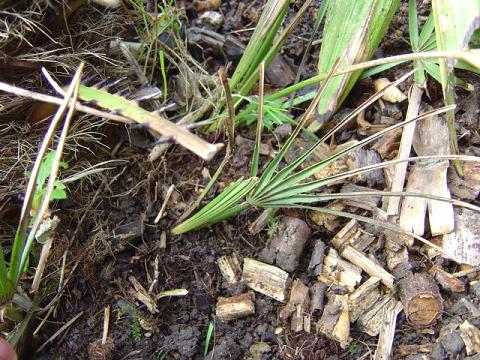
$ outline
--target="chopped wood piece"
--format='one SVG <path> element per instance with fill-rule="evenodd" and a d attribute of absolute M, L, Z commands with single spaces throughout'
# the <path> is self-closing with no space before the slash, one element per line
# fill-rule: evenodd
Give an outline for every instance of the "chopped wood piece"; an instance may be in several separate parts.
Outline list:
<path fill-rule="evenodd" d="M 345 286 L 351 293 L 361 281 L 361 269 L 358 267 L 340 258 L 336 250 L 330 247 L 328 254 L 324 259 L 324 273 L 319 276 L 319 280 L 329 284 Z"/>
<path fill-rule="evenodd" d="M 393 274 L 397 278 L 402 278 L 406 276 L 410 273 L 411 267 L 409 260 L 408 251 L 405 245 L 401 245 L 402 242 L 409 241 L 406 239 L 401 240 L 401 235 L 391 230 L 385 229 L 384 231 L 385 239 L 385 243 L 386 259 L 387 267 Z"/>
<path fill-rule="evenodd" d="M 244 317 L 251 315 L 255 313 L 255 297 L 253 292 L 248 292 L 236 296 L 230 297 L 219 297 L 217 301 L 216 308 L 216 315 L 223 321 L 229 321 Z"/>
<path fill-rule="evenodd" d="M 434 265 L 428 271 L 442 287 L 446 290 L 457 293 L 465 292 L 465 283 L 444 270 L 438 265 Z"/>
<path fill-rule="evenodd" d="M 401 102 L 407 99 L 407 96 L 400 90 L 395 86 L 388 88 L 383 94 L 382 97 L 383 100 L 393 103 Z M 387 86 L 391 84 L 390 80 L 386 78 L 379 78 L 374 81 L 374 88 L 375 92 L 379 92 L 380 91 Z"/>
<path fill-rule="evenodd" d="M 466 352 L 468 356 L 480 353 L 480 330 L 476 327 L 472 325 L 466 320 L 460 326 L 460 334 L 465 344 Z"/>
<path fill-rule="evenodd" d="M 311 313 L 318 311 L 320 313 L 324 312 L 323 311 L 324 305 L 324 301 L 325 293 L 328 287 L 329 286 L 325 283 L 320 281 L 317 281 L 311 288 Z"/>
<path fill-rule="evenodd" d="M 386 159 L 390 160 L 396 157 L 398 153 L 399 144 L 401 136 L 402 131 L 401 127 L 396 129 L 388 132 L 377 140 L 373 145 L 371 149 L 378 152 L 382 159 Z"/>
<path fill-rule="evenodd" d="M 225 279 L 229 284 L 234 284 L 240 281 L 241 277 L 241 269 L 239 261 L 237 256 L 234 252 L 232 255 L 227 255 L 220 257 L 217 261 L 220 271 Z"/>
<path fill-rule="evenodd" d="M 305 245 L 311 233 L 311 231 L 307 223 L 300 219 L 286 216 L 283 216 L 281 219 L 274 236 L 267 246 L 261 251 L 261 259 L 269 263 L 276 263 L 278 266 L 287 271 L 294 271 L 297 267 Z"/>
<path fill-rule="evenodd" d="M 285 293 L 288 283 L 289 278 L 288 273 L 281 269 L 271 265 L 249 258 L 244 258 L 243 275 L 243 279 L 245 284 L 254 290 L 282 302 L 285 300 Z"/>
<path fill-rule="evenodd" d="M 342 201 L 345 205 L 359 208 L 371 211 L 379 206 L 381 201 L 381 197 L 374 195 L 367 196 L 353 196 L 348 199 L 342 199 Z M 365 192 L 370 192 L 373 190 L 369 188 L 348 183 L 343 186 L 340 193 Z"/>
<path fill-rule="evenodd" d="M 334 247 L 341 252 L 345 246 L 349 245 L 351 241 L 352 237 L 357 236 L 358 224 L 355 219 L 351 219 L 340 231 L 338 231 L 331 241 Z M 358 231 L 358 237 L 360 234 Z"/>
<path fill-rule="evenodd" d="M 308 270 L 309 274 L 317 276 L 321 275 L 323 272 L 323 264 L 325 253 L 326 246 L 324 242 L 320 239 L 317 239 L 315 243 L 314 247 L 308 267 Z"/>
<path fill-rule="evenodd" d="M 439 319 L 442 314 L 443 308 L 443 301 L 438 288 L 433 278 L 427 273 L 413 273 L 400 281 L 400 286 L 399 295 L 405 311 L 406 316 L 409 322 L 418 327 L 427 327 L 433 324 Z"/>
<path fill-rule="evenodd" d="M 417 197 L 405 197 L 402 202 L 402 207 L 400 217 L 400 226 L 406 230 L 413 232 L 418 235 L 424 235 L 424 219 L 428 205 L 430 229 L 433 236 L 445 234 L 452 232 L 454 228 L 454 218 L 453 205 L 447 202 Z M 450 198 L 450 193 L 447 184 L 447 178 L 448 160 L 423 160 L 417 162 L 412 168 L 408 177 L 407 192 L 420 193 Z M 419 156 L 440 155 L 450 155 L 449 136 L 447 122 L 443 117 L 433 116 L 418 123 L 414 134 L 413 143 L 415 151 Z M 432 109 L 428 106 L 427 110 Z"/>
<path fill-rule="evenodd" d="M 309 211 L 308 214 L 310 220 L 317 225 L 325 227 L 328 231 L 333 231 L 341 225 L 343 218 L 341 217 L 329 214 L 323 213 L 319 211 Z M 340 201 L 335 201 L 326 205 L 325 208 L 335 210 L 342 211 L 345 209 L 345 205 Z"/>
<path fill-rule="evenodd" d="M 350 320 L 353 322 L 355 321 L 368 310 L 371 308 L 371 305 L 376 303 L 379 299 L 381 295 L 380 294 L 378 287 L 381 279 L 377 277 L 371 277 L 358 287 L 349 297 Z"/>
<path fill-rule="evenodd" d="M 362 168 L 368 166 L 380 163 L 381 159 L 379 155 L 376 151 L 372 150 L 366 150 L 362 148 L 359 148 L 347 154 L 345 162 L 349 170 L 354 170 Z M 355 183 L 360 182 L 367 183 L 371 187 L 375 185 L 384 185 L 384 178 L 383 174 L 382 169 L 375 169 L 355 176 L 349 179 Z"/>
<path fill-rule="evenodd" d="M 455 208 L 455 231 L 449 234 L 444 235 L 443 242 L 443 246 L 444 256 L 453 260 L 461 264 L 466 264 L 474 266 L 480 265 L 480 247 L 478 244 L 478 235 L 480 232 L 480 214 L 472 210 L 464 208 Z"/>
<path fill-rule="evenodd" d="M 402 358 L 404 358 L 409 355 L 415 355 L 421 353 L 429 353 L 431 352 L 433 348 L 433 344 L 432 343 L 429 343 L 425 344 L 419 344 L 405 345 L 403 344 L 398 346 L 396 353 L 396 355 L 402 356 Z M 429 358 L 425 358 L 426 360 Z"/>
<path fill-rule="evenodd" d="M 394 277 L 379 265 L 367 257 L 362 253 L 350 246 L 346 246 L 341 255 L 348 260 L 363 270 L 371 276 L 379 277 L 384 284 L 391 289 L 393 287 Z"/>
<path fill-rule="evenodd" d="M 384 295 L 379 298 L 376 303 L 370 305 L 370 309 L 362 315 L 361 315 L 357 321 L 360 329 L 365 332 L 371 336 L 376 336 L 379 334 L 382 327 L 385 315 L 385 311 L 389 312 L 392 311 L 400 311 L 399 306 L 401 310 L 401 304 L 396 300 L 387 295 Z"/>
<path fill-rule="evenodd" d="M 375 236 L 367 232 L 360 228 L 358 230 L 359 236 L 354 236 L 351 241 L 350 245 L 354 248 L 359 251 L 363 251 L 370 247 L 370 246 L 375 240 Z"/>
<path fill-rule="evenodd" d="M 459 176 L 453 168 L 449 173 L 449 177 L 450 181 L 449 186 L 450 191 L 456 196 L 462 199 L 471 200 L 475 200 L 478 196 L 480 192 L 480 163 L 476 162 L 463 162 L 463 168 L 464 176 L 462 177 Z"/>
<path fill-rule="evenodd" d="M 392 306 L 386 307 L 383 310 L 382 321 L 378 343 L 374 358 L 376 360 L 390 360 L 392 353 L 392 347 L 395 333 L 397 316 L 402 310 L 402 306 L 400 302 L 396 301 L 392 301 Z"/>
<path fill-rule="evenodd" d="M 310 304 L 309 297 L 309 291 L 308 287 L 303 284 L 300 280 L 296 279 L 293 283 L 292 286 L 289 299 L 287 305 L 281 310 L 279 315 L 281 319 L 285 321 L 291 317 L 291 330 L 294 332 L 298 332 L 304 330 L 304 313 L 306 313 Z"/>
<path fill-rule="evenodd" d="M 342 295 L 330 294 L 328 297 L 328 301 L 323 313 L 317 325 L 317 332 L 319 332 L 330 338 L 332 338 L 340 342 L 341 347 L 343 348 L 347 345 L 350 329 L 350 325 L 348 309 L 348 295 Z"/>

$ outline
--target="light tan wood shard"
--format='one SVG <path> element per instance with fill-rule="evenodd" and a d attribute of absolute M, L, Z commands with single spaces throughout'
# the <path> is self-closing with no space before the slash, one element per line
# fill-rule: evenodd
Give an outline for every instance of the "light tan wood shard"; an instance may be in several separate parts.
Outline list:
<path fill-rule="evenodd" d="M 407 99 L 407 96 L 400 90 L 395 86 L 393 86 L 386 90 L 382 96 L 382 99 L 389 102 L 394 103 L 402 102 L 403 101 Z M 390 80 L 386 78 L 379 78 L 374 81 L 374 88 L 375 92 L 379 92 L 380 91 L 387 86 L 391 84 Z"/>
<path fill-rule="evenodd" d="M 291 330 L 294 332 L 299 332 L 309 327 L 309 323 L 304 326 L 304 316 L 308 309 L 310 304 L 309 293 L 309 288 L 303 284 L 300 280 L 297 279 L 293 281 L 289 298 L 288 302 L 285 307 L 281 309 L 279 316 L 284 322 L 291 317 Z"/>
<path fill-rule="evenodd" d="M 424 218 L 428 207 L 430 229 L 433 236 L 446 234 L 452 232 L 454 228 L 454 218 L 453 205 L 447 202 L 416 197 L 405 197 L 402 202 L 402 207 L 400 217 L 400 226 L 404 229 L 419 235 L 424 235 Z M 450 198 L 450 193 L 447 184 L 447 178 L 448 160 L 424 160 L 418 162 L 413 166 L 408 178 L 407 192 L 427 194 Z M 414 134 L 413 143 L 415 151 L 419 156 L 446 155 L 450 154 L 449 137 L 447 122 L 443 117 L 433 116 L 418 123 Z"/>
<path fill-rule="evenodd" d="M 331 241 L 334 247 L 341 252 L 345 246 L 350 244 L 354 237 L 358 237 L 362 234 L 356 230 L 358 230 L 358 224 L 355 219 L 351 219 L 340 231 L 338 231 Z"/>
<path fill-rule="evenodd" d="M 443 246 L 444 256 L 453 260 L 461 264 L 467 264 L 472 266 L 476 266 L 480 265 L 480 249 L 478 235 L 480 232 L 480 214 L 472 210 L 463 208 L 455 208 L 455 231 L 449 234 L 444 235 L 443 240 Z"/>
<path fill-rule="evenodd" d="M 256 291 L 282 302 L 285 300 L 285 294 L 289 281 L 289 276 L 287 272 L 277 267 L 249 258 L 244 258 L 243 275 L 243 280 L 247 286 Z"/>
<path fill-rule="evenodd" d="M 340 255 L 346 259 L 363 270 L 368 274 L 375 277 L 379 277 L 381 280 L 387 287 L 392 288 L 394 281 L 394 276 L 381 267 L 381 266 L 370 259 L 362 253 L 351 246 L 346 246 Z"/>
<path fill-rule="evenodd" d="M 348 295 L 342 295 L 330 294 L 328 297 L 328 301 L 323 313 L 317 325 L 317 331 L 328 337 L 340 342 L 341 348 L 345 348 L 348 343 L 350 328 L 350 323 L 348 307 Z"/>
<path fill-rule="evenodd" d="M 418 116 L 423 90 L 421 86 L 415 83 L 414 82 L 409 93 L 409 103 L 406 115 L 404 120 L 410 120 Z M 412 122 L 404 126 L 397 159 L 405 159 L 409 157 L 416 125 L 416 122 Z M 399 192 L 403 191 L 406 172 L 407 172 L 408 162 L 402 162 L 393 166 L 393 173 L 390 188 L 392 192 Z M 399 210 L 399 206 L 401 199 L 400 197 L 390 197 L 388 201 L 387 212 L 388 215 L 397 215 Z"/>
<path fill-rule="evenodd" d="M 351 292 L 354 291 L 355 287 L 361 282 L 361 269 L 358 267 L 344 260 L 340 257 L 335 249 L 330 248 L 328 254 L 324 259 L 324 272 L 319 276 L 319 280 L 326 283 L 344 286 Z"/>
<path fill-rule="evenodd" d="M 443 300 L 441 296 L 437 285 L 431 275 L 424 273 L 411 274 L 400 281 L 399 295 L 408 321 L 412 324 L 418 327 L 428 327 L 435 323 L 441 317 L 443 310 Z"/>
<path fill-rule="evenodd" d="M 392 301 L 390 306 L 385 307 L 383 310 L 382 321 L 378 343 L 374 358 L 374 360 L 390 360 L 392 353 L 392 348 L 395 332 L 396 327 L 397 315 L 401 312 L 403 308 L 400 302 L 396 301 Z"/>
<path fill-rule="evenodd" d="M 384 309 L 397 309 L 399 305 L 397 300 L 387 295 L 382 295 L 376 303 L 370 305 L 370 309 L 359 317 L 357 323 L 360 329 L 365 332 L 371 336 L 377 336 L 379 333 L 383 323 L 384 317 Z"/>
<path fill-rule="evenodd" d="M 355 291 L 350 294 L 349 299 L 350 318 L 351 322 L 355 321 L 362 315 L 371 308 L 372 304 L 374 304 L 378 301 L 381 296 L 378 287 L 381 279 L 377 277 L 371 277 L 358 287 Z"/>
<path fill-rule="evenodd" d="M 480 330 L 476 327 L 472 325 L 466 320 L 460 326 L 460 334 L 465 344 L 466 352 L 468 356 L 480 353 Z"/>
<path fill-rule="evenodd" d="M 244 317 L 251 315 L 255 313 L 255 297 L 253 292 L 248 292 L 236 296 L 230 297 L 219 297 L 217 301 L 216 308 L 216 315 L 223 321 L 229 321 Z"/>
<path fill-rule="evenodd" d="M 237 256 L 234 252 L 232 255 L 227 255 L 220 257 L 217 261 L 220 271 L 225 279 L 229 284 L 234 284 L 240 281 L 241 277 L 241 272 L 242 272 L 239 261 Z"/>

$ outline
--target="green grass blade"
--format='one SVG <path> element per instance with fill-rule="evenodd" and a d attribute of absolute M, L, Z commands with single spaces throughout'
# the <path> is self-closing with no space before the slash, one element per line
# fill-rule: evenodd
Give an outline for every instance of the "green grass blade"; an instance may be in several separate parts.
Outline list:
<path fill-rule="evenodd" d="M 419 49 L 419 40 L 418 27 L 417 8 L 416 0 L 409 0 L 408 5 L 408 25 L 410 41 L 411 46 L 414 51 L 418 51 Z"/>
<path fill-rule="evenodd" d="M 284 207 L 292 205 L 299 205 L 307 203 L 311 203 L 335 200 L 348 199 L 358 197 L 378 196 L 379 197 L 415 197 L 445 202 L 454 205 L 472 210 L 480 213 L 480 207 L 474 205 L 469 203 L 445 197 L 438 196 L 430 194 L 410 192 L 392 192 L 376 190 L 376 191 L 349 192 L 341 193 L 319 194 L 302 194 L 291 196 L 279 197 L 263 204 L 266 207 Z"/>
<path fill-rule="evenodd" d="M 329 2 L 323 34 L 323 39 L 319 59 L 319 73 L 330 71 L 336 60 L 340 58 L 340 67 L 343 68 L 370 58 L 376 50 L 393 16 L 399 5 L 399 0 L 378 0 L 364 1 L 337 0 Z M 360 76 L 362 71 L 357 71 L 345 75 L 332 78 L 327 87 L 326 95 L 322 99 L 318 106 L 318 111 L 321 117 L 310 124 L 308 129 L 313 132 L 320 128 L 322 119 L 328 118 L 338 108 Z"/>
<path fill-rule="evenodd" d="M 248 78 L 251 74 L 258 66 L 263 59 L 266 52 L 271 46 L 273 39 L 277 32 L 286 14 L 290 0 L 269 0 L 266 4 L 253 34 L 230 81 L 230 85 L 233 91 L 237 92 L 239 85 Z"/>
<path fill-rule="evenodd" d="M 251 206 L 249 204 L 244 202 L 239 205 L 235 205 L 246 197 L 256 184 L 257 180 L 256 178 L 250 178 L 248 179 L 240 179 L 231 184 L 217 197 L 191 217 L 177 226 L 171 231 L 175 234 L 179 234 L 210 225 L 237 214 Z"/>
<path fill-rule="evenodd" d="M 252 195 L 252 199 L 250 201 L 255 202 L 266 193 L 275 188 L 284 181 L 284 179 L 300 166 L 315 150 L 319 146 L 338 130 L 355 117 L 364 109 L 381 97 L 389 88 L 397 85 L 408 78 L 412 73 L 408 73 L 399 79 L 375 94 L 368 99 L 361 105 L 357 108 L 313 145 L 303 154 L 290 164 L 276 174 L 273 178 L 269 179 L 268 184 L 262 187 L 258 187 Z M 318 98 L 322 97 L 324 86 L 319 94 Z M 316 106 L 314 101 L 310 106 Z M 324 166 L 329 165 L 326 162 Z M 280 152 L 275 156 L 279 156 Z M 284 154 L 281 155 L 283 159 Z M 282 159 L 280 158 L 278 162 Z"/>
<path fill-rule="evenodd" d="M 480 13 L 480 1 L 476 0 L 462 0 L 461 5 L 455 0 L 432 0 L 432 10 L 434 15 L 435 29 L 438 50 L 462 50 L 468 47 L 469 39 L 475 29 L 474 25 L 477 20 Z M 454 59 L 439 59 L 442 89 L 444 97 L 445 104 L 448 105 L 455 103 L 454 84 L 454 77 L 453 68 L 456 62 Z M 450 135 L 450 147 L 453 154 L 459 154 L 455 128 L 455 115 L 453 111 L 447 112 L 447 119 Z M 454 162 L 455 168 L 460 175 L 464 174 L 460 165 Z"/>
<path fill-rule="evenodd" d="M 211 339 L 214 332 L 215 327 L 213 323 L 211 322 L 210 321 L 208 328 L 205 341 L 204 352 L 204 356 L 207 356 Z"/>
<path fill-rule="evenodd" d="M 258 117 L 256 129 L 256 138 L 254 150 L 252 157 L 251 173 L 251 177 L 256 177 L 258 173 L 258 168 L 260 152 L 261 140 L 261 136 L 263 124 L 264 92 L 264 82 L 265 68 L 265 64 L 263 61 L 260 65 L 260 71 L 259 94 L 258 113 Z"/>
<path fill-rule="evenodd" d="M 261 203 L 268 202 L 268 198 L 287 190 L 293 186 L 300 183 L 324 168 L 329 164 L 357 148 L 359 148 L 377 139 L 392 130 L 403 127 L 409 123 L 420 120 L 445 112 L 452 107 L 444 107 L 442 108 L 436 109 L 422 114 L 417 117 L 391 126 L 370 136 L 363 140 L 341 151 L 318 163 L 308 167 L 293 175 L 281 181 L 280 183 L 275 183 L 275 187 L 270 187 L 259 196 L 256 198 L 256 202 Z"/>
<path fill-rule="evenodd" d="M 419 51 L 424 51 L 433 50 L 436 46 L 436 40 L 434 32 L 435 27 L 434 18 L 431 12 L 428 17 L 421 30 L 418 42 L 418 47 Z M 433 41 L 433 46 L 431 45 Z"/>

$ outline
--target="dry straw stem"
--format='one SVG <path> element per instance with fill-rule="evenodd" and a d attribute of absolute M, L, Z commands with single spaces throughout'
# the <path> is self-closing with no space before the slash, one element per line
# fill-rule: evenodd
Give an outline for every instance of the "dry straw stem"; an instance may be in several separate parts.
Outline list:
<path fill-rule="evenodd" d="M 203 140 L 197 136 L 189 132 L 184 128 L 172 123 L 168 120 L 162 119 L 160 126 L 159 121 L 159 117 L 150 113 L 152 118 L 143 119 L 139 120 L 148 127 L 165 136 L 172 137 L 181 145 L 189 149 L 203 159 L 210 160 L 224 144 L 211 144 Z M 62 105 L 62 99 L 47 95 L 16 87 L 0 81 L 0 90 L 40 101 Z M 117 115 L 112 114 L 94 109 L 77 103 L 71 105 L 80 111 L 111 120 L 124 123 L 132 123 L 140 119 L 132 119 Z"/>

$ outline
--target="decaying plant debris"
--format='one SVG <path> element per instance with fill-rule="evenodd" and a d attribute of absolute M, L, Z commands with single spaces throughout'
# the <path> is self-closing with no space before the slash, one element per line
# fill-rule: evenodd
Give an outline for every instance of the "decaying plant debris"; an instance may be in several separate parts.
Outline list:
<path fill-rule="evenodd" d="M 50 357 L 89 359 L 151 358 L 166 359 L 324 359 L 332 357 L 363 359 L 476 358 L 480 353 L 480 255 L 478 243 L 480 147 L 478 101 L 480 58 L 474 13 L 480 10 L 474 0 L 466 0 L 463 11 L 450 0 L 414 1 L 376 0 L 350 5 L 349 1 L 230 0 L 18 1 L 0 0 L 0 280 L 6 267 L 10 271 L 0 285 L 0 329 L 23 358 Z M 461 22 L 451 37 L 453 22 L 442 23 L 432 10 L 453 12 Z M 22 248 L 20 238 L 34 246 Z M 65 124 L 54 132 L 54 121 Z M 337 9 L 352 6 L 342 16 Z"/>

